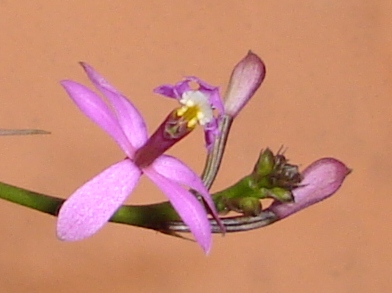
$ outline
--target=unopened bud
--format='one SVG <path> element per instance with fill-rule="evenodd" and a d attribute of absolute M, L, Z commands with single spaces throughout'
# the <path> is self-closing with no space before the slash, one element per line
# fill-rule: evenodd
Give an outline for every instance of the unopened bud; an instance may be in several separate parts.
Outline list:
<path fill-rule="evenodd" d="M 249 51 L 247 55 L 235 66 L 231 76 L 225 96 L 224 109 L 225 113 L 233 117 L 237 116 L 238 114 L 260 86 L 265 76 L 265 66 L 261 59 L 257 55 L 250 51 Z"/>

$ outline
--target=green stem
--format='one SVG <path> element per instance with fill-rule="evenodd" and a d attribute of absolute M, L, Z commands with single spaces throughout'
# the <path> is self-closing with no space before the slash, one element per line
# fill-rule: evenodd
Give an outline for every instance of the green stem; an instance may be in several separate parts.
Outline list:
<path fill-rule="evenodd" d="M 138 206 L 122 206 L 113 216 L 110 221 L 113 222 L 137 226 L 158 230 L 165 229 L 167 225 L 164 223 L 171 221 L 178 221 L 181 220 L 168 201 L 163 203 Z M 55 216 L 57 216 L 59 209 L 65 200 L 55 197 L 34 192 L 7 184 L 0 182 L 0 198 L 32 209 Z"/>
<path fill-rule="evenodd" d="M 169 202 L 164 202 L 155 204 L 134 206 L 128 205 L 120 207 L 110 220 L 110 222 L 126 224 L 159 231 L 165 233 L 175 235 L 175 232 L 189 232 L 188 227 L 183 223 L 178 215 Z M 56 217 L 61 206 L 65 200 L 60 198 L 42 194 L 24 189 L 0 182 L 0 198 Z M 227 232 L 236 232 L 249 230 L 259 228 L 271 224 L 277 220 L 277 216 L 270 212 L 264 212 L 256 217 L 248 217 L 240 216 L 221 219 L 227 228 Z M 214 200 L 221 199 L 226 192 L 229 197 L 234 196 L 234 192 L 242 192 L 237 185 L 233 190 L 227 189 L 219 193 L 214 196 Z M 220 229 L 214 220 L 210 220 L 213 233 L 220 233 Z"/>
<path fill-rule="evenodd" d="M 4 199 L 11 202 L 33 209 L 52 215 L 56 216 L 58 211 L 64 200 L 62 199 L 34 192 L 24 189 L 20 188 L 4 183 L 0 183 L 0 198 Z"/>

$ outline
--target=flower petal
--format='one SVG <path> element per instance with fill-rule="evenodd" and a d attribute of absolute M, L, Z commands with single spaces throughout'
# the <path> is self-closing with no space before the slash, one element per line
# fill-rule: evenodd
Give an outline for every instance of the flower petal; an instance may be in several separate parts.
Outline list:
<path fill-rule="evenodd" d="M 145 123 L 140 113 L 130 101 L 111 85 L 97 72 L 90 66 L 87 63 L 81 62 L 82 66 L 90 80 L 94 85 L 108 100 L 115 112 L 120 125 L 131 144 L 136 149 L 140 148 L 146 141 L 148 136 Z"/>
<path fill-rule="evenodd" d="M 217 212 L 213 201 L 207 189 L 204 185 L 202 181 L 197 174 L 195 174 L 192 170 L 179 160 L 173 157 L 166 155 L 162 155 L 155 160 L 151 165 L 154 170 L 161 175 L 168 179 L 172 181 L 186 186 L 198 192 L 201 196 L 206 204 L 208 209 L 211 213 L 213 217 L 221 228 L 223 234 L 225 232 L 225 228 L 220 219 Z"/>
<path fill-rule="evenodd" d="M 203 125 L 205 136 L 206 147 L 209 152 L 214 141 L 216 136 L 219 135 L 218 125 L 218 121 L 223 113 L 224 112 L 224 108 L 221 97 L 219 92 L 219 88 L 208 84 L 200 79 L 194 76 L 187 76 L 184 80 L 179 82 L 175 86 L 167 85 L 163 85 L 158 87 L 154 89 L 154 92 L 162 95 L 180 100 L 185 92 L 190 91 L 200 92 L 204 96 L 208 98 L 209 107 L 217 110 L 218 114 L 218 119 L 214 117 L 212 119 L 209 123 Z M 189 84 L 191 82 L 197 83 L 199 87 L 195 90 L 192 90 Z"/>
<path fill-rule="evenodd" d="M 218 121 L 217 119 L 213 119 L 213 120 L 205 125 L 204 126 L 204 134 L 206 146 L 208 152 L 212 150 L 211 149 L 215 140 L 216 137 L 219 136 L 220 132 L 218 126 Z"/>
<path fill-rule="evenodd" d="M 82 112 L 95 123 L 110 135 L 117 143 L 124 152 L 129 156 L 132 148 L 127 138 L 121 128 L 117 120 L 107 106 L 98 95 L 86 87 L 73 81 L 65 80 L 60 82 L 73 101 Z"/>
<path fill-rule="evenodd" d="M 189 228 L 196 240 L 205 252 L 207 255 L 210 250 L 211 246 L 211 228 L 205 211 L 201 204 L 196 198 L 195 196 L 176 183 L 166 178 L 155 171 L 153 167 L 144 168 L 144 173 L 159 187 L 169 200 L 181 218 Z"/>
<path fill-rule="evenodd" d="M 130 194 L 136 185 L 141 174 L 140 169 L 136 167 L 131 160 L 127 159 L 111 166 L 76 190 L 65 202 L 60 209 L 58 216 L 57 227 L 57 235 L 61 240 L 70 241 L 74 241 L 81 240 L 90 236 L 97 232 L 111 217 Z"/>
<path fill-rule="evenodd" d="M 175 92 L 174 91 L 174 87 L 171 85 L 163 85 L 156 87 L 153 91 L 154 93 L 162 95 L 168 97 L 177 99 L 178 98 Z"/>
<path fill-rule="evenodd" d="M 217 110 L 219 114 L 223 114 L 224 110 L 224 108 L 222 100 L 219 92 L 219 88 L 211 85 L 194 76 L 188 76 L 187 78 L 186 76 L 186 81 L 191 82 L 195 82 L 199 85 L 199 89 L 198 90 L 208 97 L 212 107 L 217 109 Z"/>
<path fill-rule="evenodd" d="M 342 162 L 332 158 L 323 158 L 313 163 L 305 169 L 301 174 L 305 177 L 301 183 L 301 186 L 293 190 L 294 199 L 295 203 L 282 203 L 274 202 L 268 209 L 276 214 L 281 219 L 282 219 L 307 207 L 325 199 L 332 195 L 339 189 L 345 178 L 351 171 L 350 169 L 345 166 Z"/>
<path fill-rule="evenodd" d="M 157 87 L 152 91 L 155 93 L 160 94 L 167 97 L 177 99 L 181 99 L 183 93 L 190 90 L 190 88 L 188 84 L 189 82 L 188 80 L 184 80 L 175 84 L 174 86 L 170 85 L 162 85 Z"/>

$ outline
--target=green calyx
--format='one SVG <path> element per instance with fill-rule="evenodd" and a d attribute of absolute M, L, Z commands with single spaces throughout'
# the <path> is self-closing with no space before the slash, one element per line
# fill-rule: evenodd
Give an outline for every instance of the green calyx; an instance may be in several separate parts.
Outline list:
<path fill-rule="evenodd" d="M 269 198 L 281 202 L 291 202 L 294 200 L 292 190 L 298 186 L 302 179 L 297 166 L 290 164 L 283 154 L 277 153 L 275 156 L 269 148 L 262 150 L 251 174 L 243 178 L 232 186 L 216 194 L 214 198 L 218 211 L 224 214 L 230 211 L 238 212 L 247 215 L 252 216 L 260 214 L 262 210 L 260 200 Z"/>

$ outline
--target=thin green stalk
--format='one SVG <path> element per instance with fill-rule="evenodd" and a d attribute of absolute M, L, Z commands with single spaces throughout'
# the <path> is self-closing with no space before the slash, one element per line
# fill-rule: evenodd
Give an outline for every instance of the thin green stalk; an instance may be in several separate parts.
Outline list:
<path fill-rule="evenodd" d="M 158 229 L 165 228 L 165 223 L 169 221 L 181 220 L 168 201 L 164 203 L 139 206 L 123 206 L 115 213 L 110 221 L 113 222 L 160 230 Z M 35 210 L 55 216 L 57 216 L 59 209 L 65 200 L 60 198 L 42 194 L 24 189 L 0 182 L 0 198 Z"/>
<path fill-rule="evenodd" d="M 178 215 L 169 202 L 163 202 L 155 204 L 134 206 L 130 205 L 123 206 L 114 214 L 110 220 L 112 222 L 136 226 L 156 230 L 165 233 L 175 235 L 176 232 L 189 232 L 188 228 L 181 220 Z M 65 200 L 60 198 L 42 194 L 24 189 L 0 182 L 0 198 L 24 206 L 53 216 L 57 216 L 59 209 Z M 223 218 L 222 220 L 227 229 L 227 232 L 236 232 L 259 228 L 270 224 L 276 221 L 277 217 L 272 212 L 262 212 L 258 217 L 250 217 L 240 216 L 227 218 Z M 214 220 L 210 220 L 213 233 L 221 233 L 220 229 Z M 223 196 L 221 191 L 220 196 Z"/>

